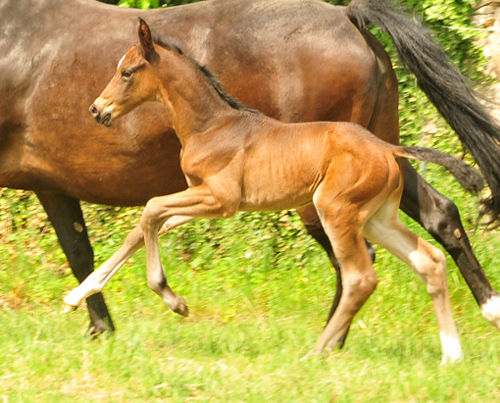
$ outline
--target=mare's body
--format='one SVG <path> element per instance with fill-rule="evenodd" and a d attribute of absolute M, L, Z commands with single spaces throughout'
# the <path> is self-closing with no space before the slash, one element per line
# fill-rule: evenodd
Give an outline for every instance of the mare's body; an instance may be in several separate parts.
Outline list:
<path fill-rule="evenodd" d="M 183 190 L 186 184 L 179 166 L 179 144 L 170 121 L 158 105 L 149 105 L 125 117 L 112 128 L 112 135 L 89 118 L 86 109 L 116 69 L 116 61 L 135 39 L 132 32 L 138 15 L 144 16 L 157 33 L 174 38 L 195 58 L 212 69 L 220 78 L 226 90 L 247 104 L 283 121 L 343 120 L 359 123 L 388 142 L 397 143 L 399 138 L 397 82 L 388 56 L 379 43 L 368 31 L 362 32 L 350 18 L 348 9 L 317 1 L 216 0 L 160 10 L 142 11 L 119 8 L 88 0 L 5 0 L 0 5 L 0 160 L 0 186 L 34 190 L 52 222 L 75 275 L 81 282 L 93 269 L 93 255 L 78 200 L 118 206 L 144 205 L 151 197 Z M 455 205 L 432 189 L 408 164 L 403 162 L 406 184 L 402 202 L 402 209 L 424 225 L 454 258 L 485 314 L 492 310 L 484 308 L 497 296 L 473 254 Z M 308 229 L 333 258 L 331 247 L 313 208 L 299 210 Z M 106 321 L 113 327 L 100 293 L 88 300 L 92 323 L 96 331 L 104 330 Z M 465 98 L 446 91 L 452 98 L 465 103 Z M 368 10 L 359 6 L 360 18 Z M 430 81 L 438 70 L 431 69 Z M 338 287 L 336 303 L 341 295 Z M 496 321 L 495 314 L 487 320 Z M 456 108 L 459 113 L 468 108 Z M 494 147 L 489 147 L 494 158 Z"/>

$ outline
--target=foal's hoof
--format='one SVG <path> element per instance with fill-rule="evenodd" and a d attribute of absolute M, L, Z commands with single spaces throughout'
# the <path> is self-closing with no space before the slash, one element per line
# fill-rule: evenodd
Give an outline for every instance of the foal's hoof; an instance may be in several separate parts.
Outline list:
<path fill-rule="evenodd" d="M 188 308 L 185 300 L 181 297 L 179 297 L 179 299 L 177 302 L 176 306 L 171 308 L 173 312 L 183 316 L 184 317 L 188 317 L 189 313 L 189 309 Z"/>
<path fill-rule="evenodd" d="M 70 305 L 66 303 L 63 303 L 63 305 L 61 308 L 61 309 L 60 313 L 63 314 L 69 313 L 74 311 L 79 307 L 77 306 Z"/>
<path fill-rule="evenodd" d="M 312 357 L 317 357 L 317 353 L 316 355 L 311 349 L 310 351 L 308 351 L 306 355 L 301 358 L 300 359 L 301 362 L 308 360 L 311 360 Z"/>
<path fill-rule="evenodd" d="M 446 365 L 457 364 L 463 361 L 463 355 L 461 352 L 457 354 L 452 356 L 446 356 L 444 355 L 442 356 L 441 365 Z"/>
<path fill-rule="evenodd" d="M 300 359 L 300 361 L 304 361 L 309 360 L 309 361 L 314 360 L 320 360 L 324 358 L 328 355 L 328 352 L 325 350 L 315 351 L 317 350 L 313 349 L 309 351 L 308 352 L 305 356 Z"/>

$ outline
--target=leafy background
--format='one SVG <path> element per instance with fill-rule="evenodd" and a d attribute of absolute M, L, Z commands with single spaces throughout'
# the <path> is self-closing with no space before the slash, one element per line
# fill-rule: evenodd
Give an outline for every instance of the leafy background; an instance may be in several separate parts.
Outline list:
<path fill-rule="evenodd" d="M 408 0 L 403 3 L 408 10 L 423 21 L 431 29 L 433 34 L 460 69 L 472 82 L 487 83 L 492 80 L 484 75 L 486 63 L 482 50 L 477 44 L 482 35 L 471 22 L 475 1 L 471 0 Z M 401 139 L 403 144 L 434 147 L 457 156 L 463 156 L 463 151 L 457 138 L 418 88 L 414 77 L 408 74 L 400 64 L 390 38 L 373 29 L 390 54 L 400 83 L 400 105 Z M 9 238 L 23 232 L 27 225 L 40 231 L 39 238 L 52 237 L 53 232 L 46 220 L 45 214 L 32 194 L 19 190 L 2 189 L 0 195 L 0 239 L 5 245 Z M 109 231 L 118 232 L 128 229 L 138 216 L 138 209 L 126 209 L 103 206 L 88 205 L 84 203 L 85 216 L 96 251 L 97 263 L 110 254 L 108 250 L 101 252 L 103 243 L 115 247 L 114 237 L 109 235 Z M 274 235 L 265 235 L 274 241 L 272 259 L 278 259 L 276 254 L 294 247 L 286 245 L 298 234 L 304 232 L 300 222 L 293 212 L 265 214 L 266 220 L 259 225 Z M 220 223 L 215 221 L 210 224 L 191 223 L 177 231 L 179 241 L 175 247 L 186 251 L 185 256 L 195 256 L 197 262 L 201 255 L 195 253 L 200 244 L 205 249 L 201 256 L 211 256 L 206 254 L 209 246 L 212 254 L 224 249 L 223 242 L 198 242 L 206 239 L 207 235 L 200 235 L 197 226 L 210 230 L 210 238 L 214 238 L 213 234 L 218 232 Z M 195 1 L 181 0 L 104 0 L 104 2 L 125 7 L 134 7 L 146 9 L 186 4 Z M 477 208 L 477 201 L 466 196 L 469 201 L 463 212 L 466 219 L 474 220 L 474 213 L 467 214 Z M 427 170 L 442 172 L 441 168 L 421 166 L 421 171 L 431 183 L 439 181 L 436 176 L 428 174 Z M 447 190 L 442 193 L 452 196 L 454 192 L 460 192 L 455 185 L 443 183 L 438 186 L 451 187 L 452 195 Z M 257 223 L 263 214 L 251 214 L 245 219 Z M 345 5 L 349 1 L 329 1 L 334 4 Z M 51 246 L 55 241 L 52 239 L 48 242 Z M 65 258 L 61 257 L 58 264 Z M 34 245 L 41 242 L 31 242 Z"/>
<path fill-rule="evenodd" d="M 76 285 L 53 230 L 34 194 L 22 190 L 0 189 L 0 315 L 0 398 L 5 402 L 86 402 L 90 401 L 123 402 L 185 402 L 195 400 L 210 402 L 355 402 L 443 402 L 500 401 L 500 384 L 498 376 L 500 334 L 482 319 L 477 306 L 453 262 L 448 258 L 450 294 L 466 357 L 464 363 L 450 367 L 438 367 L 440 348 L 431 303 L 416 275 L 386 252 L 378 249 L 376 268 L 381 281 L 375 293 L 355 318 L 346 349 L 323 360 L 300 361 L 320 333 L 334 293 L 335 275 L 323 251 L 306 233 L 295 212 L 240 214 L 233 220 L 197 220 L 161 238 L 162 259 L 172 287 L 188 300 L 192 316 L 185 320 L 170 313 L 146 285 L 144 251 L 137 252 L 104 291 L 118 331 L 115 336 L 92 341 L 86 337 L 87 317 L 84 308 L 67 317 L 57 314 L 64 294 Z M 486 63 L 478 40 L 483 39 L 470 20 L 475 2 L 468 0 L 407 0 L 405 6 L 432 29 L 432 34 L 471 81 L 485 84 L 492 80 L 484 75 Z M 390 54 L 400 82 L 401 135 L 403 144 L 422 144 L 462 157 L 463 151 L 459 142 L 398 61 L 390 39 L 373 29 Z M 486 232 L 476 225 L 478 199 L 461 191 L 438 166 L 420 166 L 420 170 L 431 184 L 458 204 L 475 252 L 494 286 L 499 287 L 498 252 L 500 241 L 497 231 Z M 142 210 L 82 204 L 95 254 L 96 266 L 105 261 L 123 241 L 126 234 L 137 222 Z M 149 8 L 179 5 L 189 1 L 168 1 L 120 0 L 120 6 Z M 401 215 L 411 229 L 433 242 L 417 225 Z"/>

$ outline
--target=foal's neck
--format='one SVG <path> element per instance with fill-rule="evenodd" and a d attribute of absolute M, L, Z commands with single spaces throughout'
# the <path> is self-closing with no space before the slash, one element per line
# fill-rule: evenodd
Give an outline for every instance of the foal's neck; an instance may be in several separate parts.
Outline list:
<path fill-rule="evenodd" d="M 202 70 L 189 59 L 174 50 L 164 50 L 161 55 L 162 61 L 158 66 L 158 76 L 161 82 L 160 91 L 161 100 L 167 108 L 174 127 L 180 140 L 183 145 L 193 136 L 211 129 L 221 119 L 238 111 L 233 108 L 221 96 L 211 83 Z"/>

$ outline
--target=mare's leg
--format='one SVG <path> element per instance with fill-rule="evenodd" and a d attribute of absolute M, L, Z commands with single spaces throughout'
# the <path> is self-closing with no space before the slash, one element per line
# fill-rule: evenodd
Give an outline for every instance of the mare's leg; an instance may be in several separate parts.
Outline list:
<path fill-rule="evenodd" d="M 407 161 L 403 160 L 400 164 L 405 178 L 405 184 L 400 208 L 407 214 L 421 224 L 446 250 L 451 255 L 472 292 L 481 309 L 483 315 L 488 322 L 500 329 L 500 295 L 494 290 L 474 254 L 471 245 L 461 222 L 459 213 L 455 204 L 439 193 L 424 180 Z"/>
<path fill-rule="evenodd" d="M 428 292 L 432 299 L 440 333 L 442 348 L 442 363 L 452 362 L 462 359 L 462 354 L 457 330 L 453 320 L 452 311 L 448 293 L 446 270 L 446 260 L 444 253 L 410 231 L 400 222 L 398 215 L 398 207 L 401 193 L 397 189 L 375 214 L 365 224 L 364 233 L 370 240 L 380 245 L 411 266 L 425 283 Z"/>
<path fill-rule="evenodd" d="M 36 192 L 38 197 L 54 227 L 60 243 L 67 257 L 73 273 L 80 283 L 84 281 L 86 277 L 92 273 L 94 268 L 93 255 L 93 251 L 89 241 L 88 236 L 79 201 L 73 198 L 50 192 Z M 91 321 L 89 328 L 93 334 L 103 332 L 106 330 L 114 331 L 114 326 L 112 320 L 101 293 L 92 296 L 87 299 L 87 304 Z"/>
<path fill-rule="evenodd" d="M 173 292 L 168 283 L 162 267 L 158 238 L 159 228 L 168 220 L 174 216 L 215 218 L 228 217 L 236 213 L 237 205 L 230 211 L 226 210 L 205 185 L 201 185 L 182 192 L 160 197 L 155 197 L 148 202 L 141 218 L 141 227 L 143 232 L 146 249 L 148 286 L 159 295 L 171 310 L 184 316 L 188 316 L 188 309 L 185 300 Z"/>
<path fill-rule="evenodd" d="M 86 280 L 68 294 L 64 300 L 63 306 L 61 310 L 62 313 L 68 313 L 76 310 L 83 300 L 96 293 L 101 292 L 104 287 L 129 258 L 141 247 L 144 245 L 144 238 L 141 226 L 137 225 L 128 235 L 124 243 L 116 253 L 95 271 L 86 278 Z M 181 217 L 173 216 L 160 229 L 159 236 L 169 230 L 192 220 L 192 217 Z"/>

